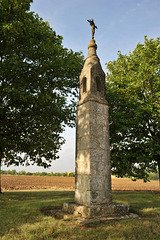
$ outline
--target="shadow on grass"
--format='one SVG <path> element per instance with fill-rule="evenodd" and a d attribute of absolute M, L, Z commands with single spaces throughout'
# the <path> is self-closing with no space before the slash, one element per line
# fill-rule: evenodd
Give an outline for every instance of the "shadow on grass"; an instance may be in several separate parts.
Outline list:
<path fill-rule="evenodd" d="M 109 239 L 117 239 L 118 230 L 121 235 L 122 239 L 130 239 L 127 237 L 133 235 L 134 231 L 141 232 L 145 231 L 145 230 L 148 225 L 148 234 L 150 234 L 150 239 L 152 239 L 151 231 L 153 227 L 152 223 L 154 223 L 154 231 L 156 231 L 159 217 L 160 217 L 160 194 L 153 192 L 113 192 L 113 202 L 129 204 L 131 212 L 135 212 L 144 217 L 144 218 L 137 220 L 130 220 L 118 222 L 108 222 L 104 224 L 97 225 L 84 227 L 80 228 L 76 225 L 73 229 L 70 222 L 66 223 L 62 223 L 63 227 L 59 229 L 56 226 L 54 230 L 56 236 L 60 236 L 60 239 L 68 239 L 71 237 L 75 236 L 74 240 L 75 239 L 106 239 L 110 232 L 112 238 L 107 238 Z M 35 225 L 41 224 L 37 233 L 38 237 L 34 239 L 50 239 L 48 238 L 40 238 L 38 231 L 44 231 L 45 235 L 48 228 L 49 223 L 51 229 L 54 224 L 60 225 L 48 217 L 47 216 L 48 221 L 46 229 L 44 230 L 43 220 L 47 218 L 46 217 L 43 212 L 40 211 L 40 209 L 45 208 L 56 207 L 60 206 L 65 202 L 70 202 L 74 201 L 74 191 L 32 191 L 24 192 L 5 192 L 0 195 L 0 237 L 6 235 L 12 231 L 19 233 L 21 227 L 26 231 L 25 225 L 29 223 L 31 230 L 33 227 L 33 234 L 35 234 Z M 136 237 L 131 239 L 141 239 Z M 86 235 L 90 232 L 90 236 Z M 160 233 L 158 232 L 155 236 L 156 236 Z M 96 233 L 98 235 L 94 238 Z M 115 231 L 115 230 L 117 230 L 117 235 Z M 124 232 L 126 235 L 124 238 Z M 114 237 L 115 233 L 116 234 L 115 238 Z"/>
<path fill-rule="evenodd" d="M 152 215 L 156 216 L 160 216 L 160 192 L 151 192 L 137 191 L 129 192 L 125 191 L 121 192 L 117 191 L 119 192 L 113 192 L 113 201 L 115 202 L 128 204 L 130 206 L 130 210 L 131 212 L 139 214 L 141 216 L 152 216 Z"/>
<path fill-rule="evenodd" d="M 9 232 L 12 229 L 17 229 L 17 232 L 20 226 L 24 224 L 30 224 L 38 222 L 42 220 L 44 216 L 39 210 L 40 208 L 52 206 L 54 207 L 63 205 L 63 202 L 73 201 L 74 197 L 74 192 L 72 191 L 38 191 L 32 191 L 30 192 L 4 192 L 0 196 L 0 236 L 2 236 Z"/>

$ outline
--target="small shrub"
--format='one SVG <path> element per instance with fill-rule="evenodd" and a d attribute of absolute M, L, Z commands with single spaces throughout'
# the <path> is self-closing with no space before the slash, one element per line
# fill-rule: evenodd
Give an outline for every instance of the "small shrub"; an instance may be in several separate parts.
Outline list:
<path fill-rule="evenodd" d="M 6 173 L 7 175 L 7 171 L 3 170 L 1 170 L 0 173 L 1 174 L 5 175 Z"/>
<path fill-rule="evenodd" d="M 57 172 L 59 173 L 55 173 L 55 176 L 61 176 L 61 173 Z"/>
<path fill-rule="evenodd" d="M 34 175 L 30 172 L 27 172 L 26 175 L 30 175 L 28 176 Z"/>
<path fill-rule="evenodd" d="M 69 173 L 69 177 L 75 177 L 75 173 L 71 172 Z"/>
<path fill-rule="evenodd" d="M 41 173 L 40 172 L 36 172 L 32 174 L 35 176 L 40 176 Z"/>
<path fill-rule="evenodd" d="M 13 175 L 17 175 L 17 174 L 16 170 L 12 170 L 10 174 Z"/>
<path fill-rule="evenodd" d="M 152 180 L 158 180 L 159 178 L 158 172 L 156 173 L 150 173 L 149 175 L 149 179 Z"/>
<path fill-rule="evenodd" d="M 26 171 L 22 170 L 23 171 L 19 171 L 18 174 L 19 175 L 26 175 Z"/>
<path fill-rule="evenodd" d="M 7 174 L 10 175 L 11 173 L 11 171 L 9 170 L 7 170 Z"/>
<path fill-rule="evenodd" d="M 45 172 L 43 172 L 39 175 L 42 176 L 46 176 L 49 175 Z"/>

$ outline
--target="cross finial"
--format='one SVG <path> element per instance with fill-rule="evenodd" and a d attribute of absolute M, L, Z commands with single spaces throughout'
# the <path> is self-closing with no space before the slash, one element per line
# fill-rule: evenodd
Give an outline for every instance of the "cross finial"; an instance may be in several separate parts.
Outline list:
<path fill-rule="evenodd" d="M 95 29 L 98 29 L 96 25 L 95 24 L 93 18 L 92 20 L 88 19 L 90 20 L 87 20 L 90 24 L 92 27 L 92 39 L 94 39 Z"/>

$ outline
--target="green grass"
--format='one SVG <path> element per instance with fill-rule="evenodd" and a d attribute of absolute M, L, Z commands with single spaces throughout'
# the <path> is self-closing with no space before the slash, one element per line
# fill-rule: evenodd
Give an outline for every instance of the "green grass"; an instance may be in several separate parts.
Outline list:
<path fill-rule="evenodd" d="M 68 240 L 72 239 L 79 240 L 77 239 L 90 240 L 126 240 L 130 239 L 135 240 L 160 240 L 160 194 L 153 192 L 113 192 L 113 201 L 119 203 L 126 203 L 130 205 L 131 211 L 140 215 L 141 219 L 131 219 L 125 220 L 109 221 L 99 224 L 82 225 L 78 224 L 72 220 L 68 221 L 64 220 L 57 220 L 50 216 L 45 216 L 39 209 L 44 207 L 53 206 L 61 206 L 65 202 L 69 202 L 74 200 L 74 192 L 48 191 L 28 191 L 23 192 L 5 192 L 0 195 L 0 239 L 5 240 L 15 239 L 28 240 L 57 239 Z"/>

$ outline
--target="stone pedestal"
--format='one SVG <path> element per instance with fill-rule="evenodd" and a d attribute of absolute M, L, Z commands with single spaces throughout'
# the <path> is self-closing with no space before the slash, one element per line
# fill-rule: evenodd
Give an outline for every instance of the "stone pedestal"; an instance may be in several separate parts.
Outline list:
<path fill-rule="evenodd" d="M 90 206 L 80 205 L 73 203 L 65 203 L 64 202 L 62 211 L 72 214 L 74 214 L 75 217 L 79 216 L 85 218 L 91 218 L 110 217 L 116 217 L 126 215 L 129 211 L 129 206 L 126 204 L 118 204 L 112 203 L 109 205 L 98 205 Z"/>

